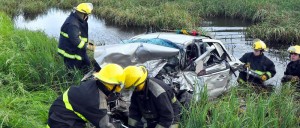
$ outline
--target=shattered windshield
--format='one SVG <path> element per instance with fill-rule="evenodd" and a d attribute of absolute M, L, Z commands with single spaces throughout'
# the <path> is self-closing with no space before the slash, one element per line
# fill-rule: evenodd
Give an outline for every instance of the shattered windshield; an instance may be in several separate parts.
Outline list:
<path fill-rule="evenodd" d="M 151 38 L 153 39 L 141 39 L 127 40 L 123 40 L 122 43 L 146 43 L 158 45 L 172 48 L 181 49 L 182 49 L 182 46 L 180 46 L 168 40 L 156 38 Z"/>

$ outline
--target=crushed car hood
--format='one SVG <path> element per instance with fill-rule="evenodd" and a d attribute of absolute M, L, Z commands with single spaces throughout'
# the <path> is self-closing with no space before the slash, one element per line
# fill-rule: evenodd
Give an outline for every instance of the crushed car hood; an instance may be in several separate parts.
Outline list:
<path fill-rule="evenodd" d="M 120 44 L 108 45 L 96 47 L 95 51 L 94 52 L 94 57 L 97 62 L 100 66 L 104 65 L 108 63 L 115 63 L 119 64 L 124 67 L 130 65 L 142 64 L 148 61 L 155 60 L 163 59 L 175 56 L 179 53 L 179 49 L 161 46 L 153 44 L 141 43 L 129 43 L 127 44 Z"/>
<path fill-rule="evenodd" d="M 101 46 L 97 46 L 94 52 L 94 57 L 96 61 L 101 67 L 109 63 L 116 63 L 124 67 L 131 65 L 143 65 L 147 68 L 150 77 L 156 77 L 163 68 L 167 63 L 168 59 L 174 57 L 180 60 L 184 51 L 185 53 L 184 46 L 182 46 L 186 43 L 177 44 L 172 42 L 165 39 L 146 39 L 140 38 L 136 39 L 136 36 L 134 39 L 122 41 L 120 44 L 116 44 Z M 202 91 L 203 91 L 206 86 L 207 88 L 209 98 L 215 98 L 224 92 L 228 90 L 229 85 L 224 83 L 229 81 L 220 81 L 225 78 L 229 80 L 232 74 L 231 70 L 236 68 L 242 63 L 237 59 L 235 59 L 232 55 L 227 54 L 231 61 L 224 61 L 226 64 L 218 66 L 214 66 L 210 68 L 205 68 L 207 69 L 206 73 L 214 72 L 214 70 L 221 70 L 214 74 L 214 73 L 202 75 L 196 74 L 204 67 L 196 66 L 194 71 L 188 70 L 182 70 L 178 69 L 174 72 L 170 74 L 163 74 L 164 79 L 162 80 L 166 83 L 172 86 L 174 84 L 178 85 L 180 90 L 186 90 L 195 94 L 197 94 Z M 218 47 L 213 49 L 214 46 L 206 47 L 207 51 L 201 55 L 198 59 L 193 62 L 198 63 L 203 63 L 203 58 L 212 55 L 209 53 L 215 49 L 218 51 Z M 223 43 L 219 46 L 224 48 Z M 208 41 L 213 41 L 210 39 L 205 39 Z M 227 53 L 227 49 L 223 51 Z M 230 71 L 228 66 L 231 66 Z"/>

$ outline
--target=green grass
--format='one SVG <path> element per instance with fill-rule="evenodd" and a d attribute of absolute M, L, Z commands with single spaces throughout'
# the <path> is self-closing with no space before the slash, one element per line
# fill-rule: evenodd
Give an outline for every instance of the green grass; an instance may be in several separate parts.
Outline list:
<path fill-rule="evenodd" d="M 51 86 L 61 82 L 67 79 L 67 75 L 61 75 L 63 74 L 67 74 L 61 57 L 59 57 L 56 51 L 58 42 L 53 38 L 48 37 L 42 32 L 33 32 L 26 30 L 19 30 L 13 29 L 13 27 L 9 18 L 2 15 L 1 17 L 2 21 L 1 23 L 3 26 L 1 30 L 0 40 L 2 45 L 0 48 L 0 54 L 1 56 L 0 61 L 1 65 L 0 68 L 2 73 L 8 74 L 10 73 L 15 76 L 15 79 L 29 84 L 25 86 L 25 89 L 30 90 L 42 90 L 46 85 Z"/>
<path fill-rule="evenodd" d="M 22 128 L 26 127 L 39 128 L 44 127 L 47 121 L 49 106 L 55 99 L 57 96 L 56 92 L 51 89 L 40 91 L 28 91 L 24 89 L 25 84 L 15 80 L 13 74 L 5 75 L 1 74 L 0 89 L 0 127 L 7 128 Z M 9 84 L 2 84 L 8 81 L 11 83 Z"/>
<path fill-rule="evenodd" d="M 85 2 L 92 2 L 94 5 L 94 9 L 93 14 L 98 17 L 100 17 L 111 23 L 126 26 L 139 26 L 143 27 L 148 26 L 153 26 L 166 29 L 197 29 L 197 28 L 202 20 L 208 17 L 226 17 L 252 21 L 254 25 L 247 29 L 247 35 L 254 38 L 260 38 L 270 43 L 290 44 L 291 43 L 299 42 L 300 37 L 299 30 L 299 22 L 300 17 L 299 13 L 300 9 L 300 0 L 294 0 L 285 1 L 279 0 L 149 0 L 128 0 L 124 1 L 116 0 L 88 0 Z M 83 1 L 77 0 L 65 0 L 39 1 L 25 0 L 21 1 L 13 0 L 9 1 L 5 0 L 0 0 L 0 1 L 4 6 L 0 6 L 0 11 L 3 11 L 13 16 L 20 14 L 28 14 L 26 18 L 33 19 L 40 14 L 43 13 L 50 8 L 71 9 Z"/>
<path fill-rule="evenodd" d="M 190 109 L 184 111 L 183 118 L 181 126 L 186 128 L 203 127 L 219 128 L 238 127 L 250 128 L 257 127 L 298 127 L 300 122 L 299 118 L 300 116 L 299 100 L 295 99 L 296 94 L 300 94 L 294 92 L 294 88 L 288 85 L 284 85 L 284 87 L 280 91 L 276 92 L 266 92 L 262 91 L 258 92 L 254 89 L 246 86 L 240 86 L 232 88 L 228 93 L 224 95 L 219 98 L 212 101 L 207 101 L 207 95 L 201 94 L 203 98 L 198 102 L 193 102 Z"/>
<path fill-rule="evenodd" d="M 49 107 L 56 97 L 67 88 L 71 84 L 78 83 L 82 75 L 75 71 L 75 76 L 67 76 L 68 72 L 63 65 L 62 58 L 56 54 L 57 40 L 48 37 L 42 32 L 33 32 L 26 30 L 15 29 L 9 16 L 15 15 L 26 12 L 36 14 L 53 7 L 68 9 L 77 4 L 78 0 L 71 1 L 69 0 L 44 2 L 43 6 L 35 6 L 35 2 L 31 0 L 17 1 L 15 0 L 9 1 L 0 0 L 6 6 L 0 7 L 0 10 L 8 14 L 0 13 L 0 80 L 0 127 L 7 128 L 13 127 L 18 128 L 30 127 L 39 128 L 45 126 Z M 191 0 L 187 1 L 181 0 L 165 0 L 161 1 L 157 0 L 150 1 L 144 0 L 137 1 L 137 0 L 120 1 L 112 0 L 100 0 L 95 3 L 95 13 L 117 24 L 126 25 L 135 25 L 139 26 L 154 25 L 170 28 L 194 28 L 200 19 L 209 16 L 222 16 L 252 20 L 258 23 L 248 29 L 249 34 L 256 37 L 262 36 L 262 38 L 273 38 L 283 42 L 288 39 L 295 41 L 299 40 L 298 29 L 298 21 L 299 1 L 293 0 L 288 2 L 276 0 L 266 0 L 262 1 L 254 0 L 249 0 L 245 2 L 238 0 L 231 0 L 221 1 L 213 0 L 209 1 L 203 0 Z M 244 87 L 234 88 L 225 95 L 213 101 L 209 101 L 204 92 L 200 101 L 192 103 L 192 109 L 185 110 L 181 124 L 185 127 L 292 127 L 297 127 L 299 124 L 299 101 L 294 101 L 294 95 L 291 88 L 285 85 L 280 93 L 256 93 L 250 88 Z M 246 110 L 242 109 L 241 106 L 246 106 Z M 241 102 L 242 98 L 245 102 Z M 39 2 L 36 4 L 43 4 Z"/>
<path fill-rule="evenodd" d="M 74 76 L 68 76 L 68 72 L 64 66 L 62 58 L 56 53 L 57 41 L 53 38 L 49 38 L 42 32 L 35 32 L 24 30 L 14 29 L 11 19 L 3 13 L 0 13 L 0 45 L 1 43 L 0 52 L 0 128 L 12 128 L 10 127 L 18 128 L 30 127 L 37 128 L 44 127 L 46 123 L 48 110 L 51 104 L 60 93 L 72 84 L 78 84 L 83 75 L 77 71 L 74 71 Z"/>

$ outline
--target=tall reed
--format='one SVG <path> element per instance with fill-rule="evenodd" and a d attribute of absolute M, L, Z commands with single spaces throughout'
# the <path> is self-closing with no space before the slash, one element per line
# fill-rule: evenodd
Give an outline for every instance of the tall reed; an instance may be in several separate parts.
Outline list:
<path fill-rule="evenodd" d="M 214 128 L 225 127 L 243 127 L 247 128 L 258 127 L 297 127 L 299 123 L 300 108 L 298 106 L 298 102 L 295 98 L 294 88 L 286 85 L 276 92 L 267 92 L 254 90 L 248 86 L 238 86 L 233 88 L 225 95 L 219 98 L 212 101 L 207 101 L 203 99 L 197 102 L 195 99 L 191 106 L 190 110 L 184 112 L 183 118 L 181 126 L 186 128 L 197 127 L 210 127 Z"/>

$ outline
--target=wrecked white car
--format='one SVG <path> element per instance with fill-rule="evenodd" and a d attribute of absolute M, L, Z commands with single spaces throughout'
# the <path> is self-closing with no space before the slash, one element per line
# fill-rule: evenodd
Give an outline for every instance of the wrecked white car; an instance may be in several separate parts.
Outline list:
<path fill-rule="evenodd" d="M 149 72 L 149 76 L 158 78 L 173 87 L 179 92 L 188 92 L 196 94 L 207 87 L 207 90 L 209 98 L 215 98 L 230 88 L 229 82 L 234 72 L 242 63 L 228 52 L 220 41 L 204 36 L 196 36 L 172 33 L 173 32 L 158 32 L 156 33 L 144 34 L 133 37 L 128 40 L 124 40 L 120 43 L 96 47 L 94 53 L 94 57 L 96 61 L 100 66 L 109 63 L 117 63 L 124 67 L 130 65 L 142 65 L 146 66 Z"/>

